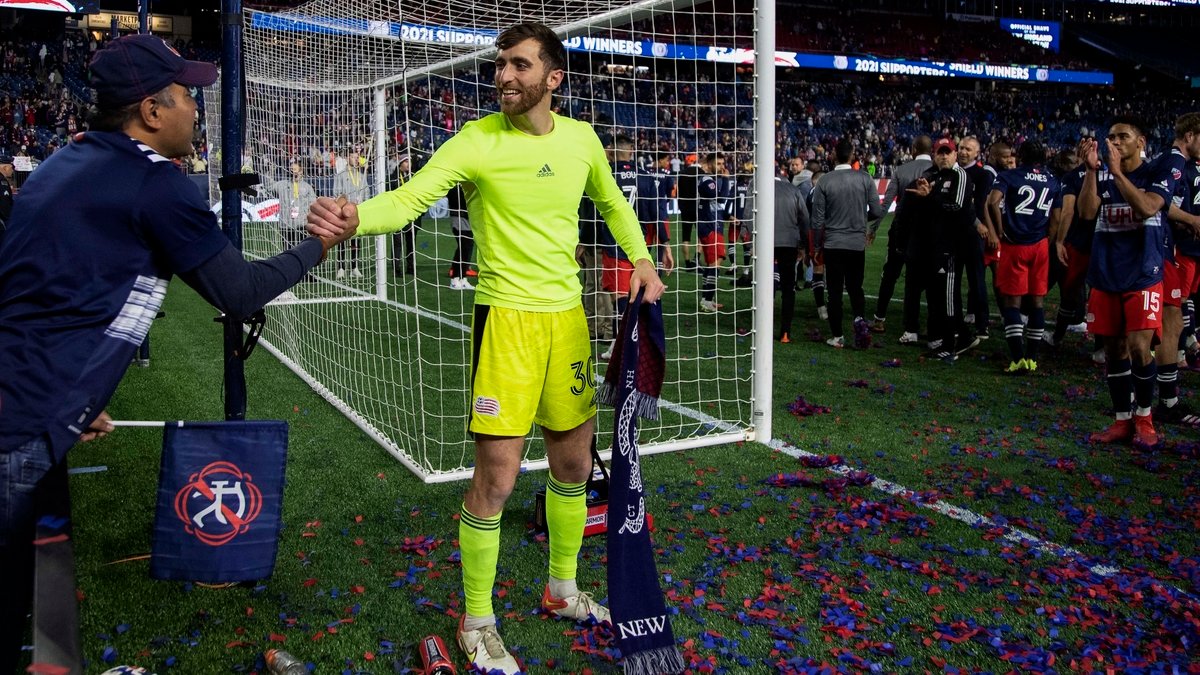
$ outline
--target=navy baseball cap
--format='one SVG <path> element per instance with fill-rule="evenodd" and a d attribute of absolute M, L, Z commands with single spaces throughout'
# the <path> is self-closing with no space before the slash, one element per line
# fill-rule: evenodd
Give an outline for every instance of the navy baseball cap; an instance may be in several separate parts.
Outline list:
<path fill-rule="evenodd" d="M 216 66 L 210 63 L 186 60 L 162 38 L 147 34 L 135 34 L 116 39 L 95 54 L 89 66 L 91 86 L 97 91 L 97 102 L 103 107 L 118 107 L 139 101 L 158 92 L 173 83 L 189 87 L 204 87 L 216 81 L 218 74 Z"/>

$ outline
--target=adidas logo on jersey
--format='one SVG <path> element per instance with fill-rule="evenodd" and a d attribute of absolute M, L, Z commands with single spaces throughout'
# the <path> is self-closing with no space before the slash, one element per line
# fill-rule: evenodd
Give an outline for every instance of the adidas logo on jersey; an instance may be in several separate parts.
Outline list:
<path fill-rule="evenodd" d="M 549 164 L 547 163 L 540 169 L 536 175 L 537 178 L 552 177 L 555 175 Z"/>
<path fill-rule="evenodd" d="M 1155 312 L 1150 312 L 1146 317 L 1147 320 L 1157 320 L 1157 317 Z"/>

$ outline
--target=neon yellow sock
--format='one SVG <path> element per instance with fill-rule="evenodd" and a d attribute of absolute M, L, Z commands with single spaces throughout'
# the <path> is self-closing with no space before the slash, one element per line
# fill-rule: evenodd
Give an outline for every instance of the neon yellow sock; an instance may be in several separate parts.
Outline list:
<path fill-rule="evenodd" d="M 572 580 L 576 578 L 579 552 L 581 548 L 587 512 L 586 499 L 586 482 L 576 483 L 563 483 L 550 476 L 548 481 L 546 497 L 546 515 L 549 538 L 549 572 L 552 577 L 562 580 Z"/>
<path fill-rule="evenodd" d="M 469 616 L 484 617 L 493 614 L 492 601 L 492 592 L 495 580 L 500 546 L 500 529 L 501 513 L 485 519 L 469 513 L 464 503 L 460 512 L 459 539 L 464 592 L 467 612 Z"/>

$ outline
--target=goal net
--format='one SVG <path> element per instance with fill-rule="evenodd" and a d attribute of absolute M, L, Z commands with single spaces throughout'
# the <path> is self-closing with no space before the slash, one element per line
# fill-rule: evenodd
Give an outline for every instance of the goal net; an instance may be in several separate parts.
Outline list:
<path fill-rule="evenodd" d="M 553 103 L 558 113 L 591 122 L 602 138 L 631 137 L 640 171 L 669 178 L 710 152 L 724 152 L 731 214 L 749 189 L 756 128 L 752 67 L 754 40 L 754 3 L 730 0 L 694 5 L 676 0 L 509 3 L 500 1 L 403 3 L 316 0 L 283 12 L 246 11 L 243 38 L 247 100 L 243 165 L 261 175 L 259 194 L 243 203 L 244 251 L 251 258 L 270 256 L 303 235 L 302 222 L 313 195 L 328 196 L 350 192 L 363 199 L 397 186 L 465 123 L 498 110 L 493 80 L 494 36 L 518 21 L 539 20 L 555 29 L 568 45 L 569 70 Z M 263 344 L 426 482 L 469 477 L 474 447 L 468 432 L 472 265 L 451 276 L 465 240 L 462 214 L 440 201 L 406 233 L 358 239 L 336 251 L 301 284 L 268 305 Z M 664 302 L 668 359 L 661 420 L 640 426 L 641 451 L 648 453 L 747 440 L 751 436 L 755 304 L 752 292 L 724 268 L 717 278 L 717 312 L 701 310 L 701 275 L 684 269 L 671 274 Z M 609 334 L 616 319 L 612 296 L 589 286 L 585 304 L 594 330 Z M 678 200 L 664 193 L 659 204 L 668 223 L 676 259 L 681 258 Z M 219 146 L 219 90 L 206 91 L 208 139 Z M 525 467 L 545 467 L 544 446 L 535 432 L 526 445 Z M 599 448 L 611 446 L 611 416 L 602 411 L 598 419 Z M 602 378 L 608 340 L 595 340 L 594 374 Z M 739 275 L 747 261 L 739 244 L 733 257 Z M 766 142 L 774 143 L 773 124 L 767 123 Z"/>

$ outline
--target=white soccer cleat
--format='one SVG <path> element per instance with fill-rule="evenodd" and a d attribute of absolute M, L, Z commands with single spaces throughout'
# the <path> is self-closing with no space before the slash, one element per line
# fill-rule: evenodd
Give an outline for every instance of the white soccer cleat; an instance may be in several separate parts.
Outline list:
<path fill-rule="evenodd" d="M 357 267 L 353 267 L 350 272 L 350 276 L 353 278 L 362 278 L 363 274 Z"/>
<path fill-rule="evenodd" d="M 453 290 L 462 290 L 460 280 L 460 278 L 456 277 L 450 277 L 449 287 Z"/>
<path fill-rule="evenodd" d="M 919 342 L 919 337 L 917 333 L 909 332 L 904 332 L 900 337 L 898 341 L 901 344 L 915 344 Z"/>
<path fill-rule="evenodd" d="M 465 613 L 460 620 L 457 640 L 460 647 L 477 672 L 490 674 L 498 672 L 508 675 L 515 675 L 522 672 L 516 660 L 508 651 L 495 626 L 491 625 L 475 630 L 465 630 L 463 626 L 466 617 Z"/>
<path fill-rule="evenodd" d="M 542 601 L 542 608 L 553 615 L 582 622 L 592 619 L 599 623 L 611 623 L 611 615 L 609 610 L 594 599 L 593 595 L 581 591 L 577 595 L 566 598 L 555 598 L 550 594 L 549 585 L 544 590 Z"/>
<path fill-rule="evenodd" d="M 723 305 L 710 300 L 704 300 L 702 299 L 700 303 L 700 309 L 706 312 L 716 312 L 721 309 Z"/>
<path fill-rule="evenodd" d="M 345 269 L 339 268 L 335 274 L 335 278 L 338 280 L 344 279 L 346 275 Z"/>
<path fill-rule="evenodd" d="M 828 310 L 826 306 L 822 306 L 817 308 L 817 312 L 819 320 L 828 320 Z"/>
<path fill-rule="evenodd" d="M 459 278 L 459 290 L 472 290 L 476 287 L 471 283 L 469 278 L 464 276 Z"/>

